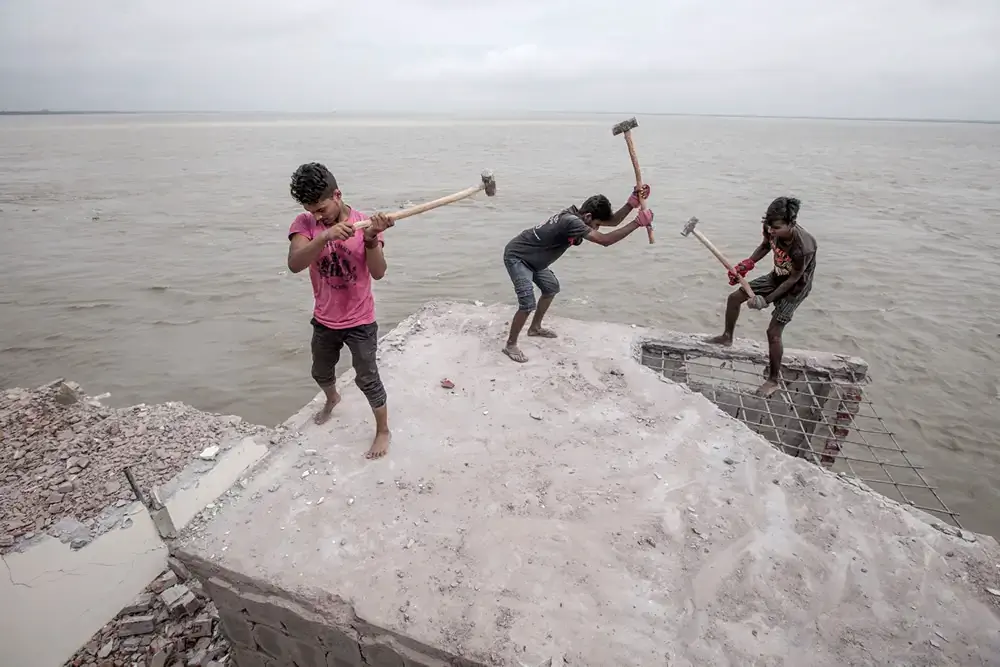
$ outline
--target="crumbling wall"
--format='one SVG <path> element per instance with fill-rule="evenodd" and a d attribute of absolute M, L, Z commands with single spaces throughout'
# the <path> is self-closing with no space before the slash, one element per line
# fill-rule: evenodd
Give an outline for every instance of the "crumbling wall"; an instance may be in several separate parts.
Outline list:
<path fill-rule="evenodd" d="M 432 648 L 408 638 L 376 628 L 357 618 L 348 604 L 338 599 L 327 599 L 328 609 L 321 611 L 293 597 L 290 593 L 259 584 L 178 550 L 175 555 L 199 578 L 216 607 L 223 631 L 231 646 L 230 657 L 238 667 L 480 667 L 484 666 Z"/>

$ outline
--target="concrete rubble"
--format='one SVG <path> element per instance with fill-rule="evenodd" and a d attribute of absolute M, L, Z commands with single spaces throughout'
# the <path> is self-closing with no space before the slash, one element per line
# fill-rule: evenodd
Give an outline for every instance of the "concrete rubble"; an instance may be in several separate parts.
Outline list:
<path fill-rule="evenodd" d="M 186 567 L 174 559 L 169 559 L 170 568 L 158 578 L 131 604 L 127 606 L 72 657 L 63 667 L 195 667 L 227 667 L 234 664 L 231 659 L 229 641 L 222 635 L 217 607 L 206 595 L 200 583 L 192 578 Z"/>
<path fill-rule="evenodd" d="M 125 507 L 135 498 L 122 472 L 124 467 L 130 466 L 141 489 L 148 492 L 152 486 L 166 482 L 208 448 L 215 451 L 242 436 L 263 433 L 264 427 L 248 424 L 238 417 L 207 414 L 189 406 L 175 402 L 118 409 L 107 407 L 84 394 L 78 384 L 59 380 L 33 390 L 9 389 L 0 394 L 0 555 L 45 532 L 81 549 L 99 534 L 119 524 L 120 515 L 101 516 L 109 509 Z"/>
<path fill-rule="evenodd" d="M 170 551 L 204 586 L 214 603 L 238 666 L 370 667 L 682 666 L 998 665 L 1000 656 L 1000 548 L 994 539 L 949 528 L 921 512 L 878 495 L 862 483 L 784 454 L 692 390 L 644 367 L 637 360 L 642 343 L 657 333 L 623 325 L 550 318 L 558 340 L 524 339 L 531 362 L 518 366 L 499 353 L 511 309 L 439 302 L 425 307 L 381 340 L 380 363 L 392 406 L 393 442 L 387 460 L 369 463 L 362 456 L 371 439 L 371 411 L 347 375 L 341 378 L 343 399 L 328 425 L 312 425 L 315 401 L 287 422 L 303 432 L 295 445 L 275 449 L 212 509 L 212 516 L 183 532 Z"/>

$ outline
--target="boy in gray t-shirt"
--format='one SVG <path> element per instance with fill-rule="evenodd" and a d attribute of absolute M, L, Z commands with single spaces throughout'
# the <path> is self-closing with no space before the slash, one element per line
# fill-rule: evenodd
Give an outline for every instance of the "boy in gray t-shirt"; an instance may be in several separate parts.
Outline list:
<path fill-rule="evenodd" d="M 518 310 L 512 321 L 509 337 L 503 352 L 513 360 L 522 363 L 528 360 L 516 344 L 530 312 L 535 312 L 527 335 L 544 338 L 556 338 L 555 332 L 542 327 L 542 320 L 555 295 L 560 291 L 558 279 L 549 267 L 572 246 L 581 244 L 584 239 L 605 247 L 613 245 L 641 227 L 648 227 L 654 218 L 651 210 L 641 211 L 633 221 L 608 233 L 595 231 L 601 226 L 618 226 L 631 211 L 639 207 L 638 191 L 634 190 L 626 205 L 616 212 L 612 212 L 610 201 L 603 195 L 595 195 L 589 198 L 579 207 L 573 206 L 557 213 L 546 221 L 534 227 L 526 229 L 509 241 L 504 250 L 504 262 L 515 289 L 518 302 Z M 542 295 L 536 304 L 533 283 L 539 287 Z M 643 187 L 643 199 L 649 197 L 649 185 Z"/>

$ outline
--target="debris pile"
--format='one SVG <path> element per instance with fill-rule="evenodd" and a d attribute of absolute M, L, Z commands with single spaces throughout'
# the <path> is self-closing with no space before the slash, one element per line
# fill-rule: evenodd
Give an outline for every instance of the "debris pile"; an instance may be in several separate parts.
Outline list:
<path fill-rule="evenodd" d="M 77 384 L 60 380 L 32 390 L 12 389 L 0 393 L 0 554 L 12 549 L 18 542 L 52 530 L 64 517 L 82 523 L 93 535 L 109 528 L 94 519 L 106 508 L 115 505 L 122 507 L 134 499 L 122 470 L 129 465 L 141 489 L 147 490 L 170 479 L 207 448 L 223 446 L 266 429 L 245 423 L 239 417 L 208 414 L 178 402 L 113 409 L 85 395 Z M 81 546 L 90 540 L 77 535 L 74 546 Z"/>
<path fill-rule="evenodd" d="M 186 567 L 174 558 L 168 558 L 169 568 L 71 658 L 63 667 L 115 667 L 137 665 L 152 667 L 230 667 L 233 663 L 229 656 L 230 647 L 222 632 L 216 607 L 207 597 L 200 583 L 192 578 Z"/>

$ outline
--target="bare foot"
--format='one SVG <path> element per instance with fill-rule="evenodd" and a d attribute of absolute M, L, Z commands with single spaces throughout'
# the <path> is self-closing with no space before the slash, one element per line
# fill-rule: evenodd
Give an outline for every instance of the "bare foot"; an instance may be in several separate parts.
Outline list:
<path fill-rule="evenodd" d="M 758 395 L 764 398 L 769 398 L 778 390 L 780 386 L 778 381 L 774 379 L 769 379 L 756 391 Z"/>
<path fill-rule="evenodd" d="M 328 398 L 323 406 L 316 414 L 313 420 L 316 425 L 321 425 L 327 422 L 331 416 L 333 410 L 340 401 L 341 397 L 338 392 L 332 401 Z"/>
<path fill-rule="evenodd" d="M 520 350 L 516 345 L 507 345 L 503 348 L 503 352 L 514 361 L 520 363 L 524 363 L 528 361 L 528 358 Z"/>
<path fill-rule="evenodd" d="M 383 457 L 387 454 L 389 447 L 391 435 L 389 431 L 378 431 L 370 448 L 364 457 L 370 460 L 379 459 Z"/>
<path fill-rule="evenodd" d="M 536 328 L 529 328 L 527 332 L 527 336 L 532 336 L 546 338 L 556 338 L 557 334 L 553 331 L 549 329 L 542 327 Z"/>
<path fill-rule="evenodd" d="M 732 345 L 733 340 L 732 337 L 726 334 L 723 334 L 718 336 L 707 339 L 706 342 L 709 344 L 725 346 L 727 347 Z"/>

